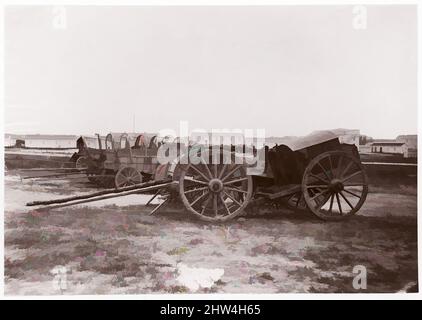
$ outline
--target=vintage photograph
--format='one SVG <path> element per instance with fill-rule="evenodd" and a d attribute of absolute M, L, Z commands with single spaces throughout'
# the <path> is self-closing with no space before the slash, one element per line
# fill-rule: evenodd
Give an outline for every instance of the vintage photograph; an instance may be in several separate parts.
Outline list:
<path fill-rule="evenodd" d="M 192 294 L 383 293 L 418 293 L 417 189 L 418 121 L 418 21 L 416 5 L 361 5 L 183 6 L 92 6 L 10 5 L 4 7 L 4 295 L 17 296 Z"/>

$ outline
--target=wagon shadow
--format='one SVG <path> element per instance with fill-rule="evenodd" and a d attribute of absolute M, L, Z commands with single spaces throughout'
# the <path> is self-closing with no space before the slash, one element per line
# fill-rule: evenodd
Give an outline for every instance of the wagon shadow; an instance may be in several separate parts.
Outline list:
<path fill-rule="evenodd" d="M 177 210 L 171 209 L 164 209 L 152 216 L 159 217 L 173 221 L 195 223 L 193 224 L 206 225 L 214 224 L 223 225 L 228 225 L 248 222 L 249 221 L 269 222 L 274 221 L 287 221 L 297 223 L 319 223 L 323 224 L 328 223 L 320 219 L 309 212 L 303 211 L 294 211 L 286 209 L 263 213 L 265 214 L 245 214 L 225 222 L 209 222 L 203 221 L 196 217 L 188 211 L 184 209 Z"/>

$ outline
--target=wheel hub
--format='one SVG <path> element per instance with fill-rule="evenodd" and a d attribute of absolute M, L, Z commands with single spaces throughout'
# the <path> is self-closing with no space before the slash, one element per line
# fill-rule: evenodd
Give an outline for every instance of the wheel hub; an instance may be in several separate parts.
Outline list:
<path fill-rule="evenodd" d="M 344 186 L 341 180 L 337 179 L 332 179 L 329 185 L 330 190 L 337 193 L 343 190 L 344 188 Z"/>
<path fill-rule="evenodd" d="M 221 180 L 219 179 L 211 179 L 209 183 L 209 187 L 210 191 L 215 192 L 213 193 L 218 193 L 222 191 L 223 189 L 223 184 Z"/>

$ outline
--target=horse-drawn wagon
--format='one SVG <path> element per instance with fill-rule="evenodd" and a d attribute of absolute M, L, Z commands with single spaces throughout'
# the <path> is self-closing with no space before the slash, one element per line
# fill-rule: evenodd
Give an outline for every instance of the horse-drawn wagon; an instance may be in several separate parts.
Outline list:
<path fill-rule="evenodd" d="M 132 135 L 124 133 L 109 133 L 103 142 L 98 134 L 98 148 L 89 147 L 82 136 L 78 141 L 78 157 L 76 161 L 76 168 L 80 169 L 84 169 L 89 180 L 103 187 L 111 187 L 113 186 L 117 188 L 141 183 L 141 182 L 150 180 L 153 175 L 157 165 L 156 161 L 157 151 L 161 142 L 157 135 L 145 134 L 140 134 Z"/>
<path fill-rule="evenodd" d="M 102 192 L 98 200 L 98 193 L 80 198 L 60 199 L 56 201 L 30 203 L 29 205 L 50 205 L 58 203 L 65 206 L 76 203 L 99 200 L 109 197 L 155 191 L 169 190 L 174 192 L 165 192 L 167 199 L 177 197 L 188 211 L 205 221 L 226 221 L 234 218 L 249 210 L 253 210 L 253 205 L 269 201 L 298 209 L 308 210 L 323 220 L 340 220 L 353 215 L 362 207 L 368 192 L 368 182 L 355 145 L 343 143 L 335 133 L 324 130 L 302 138 L 294 139 L 272 147 L 266 146 L 255 153 L 257 160 L 253 165 L 247 163 L 247 154 L 233 151 L 233 145 L 226 149 L 222 147 L 218 153 L 212 147 L 189 146 L 187 153 L 179 155 L 174 162 L 166 164 L 152 163 L 158 152 L 149 152 L 151 148 L 144 149 L 138 144 L 136 148 L 125 148 L 116 153 L 119 165 L 109 167 L 116 172 L 115 182 L 126 180 L 126 184 L 119 184 L 118 188 Z M 124 179 L 118 174 L 123 172 L 125 167 L 150 174 L 151 181 L 142 184 L 142 175 L 136 175 L 135 179 Z M 195 154 L 196 163 L 190 160 Z M 144 161 L 151 158 L 151 164 Z M 187 156 L 188 162 L 183 161 Z"/>
<path fill-rule="evenodd" d="M 105 175 L 114 176 L 113 183 L 116 188 L 134 185 L 142 182 L 151 180 L 158 165 L 157 161 L 157 154 L 160 143 L 157 135 L 140 134 L 135 137 L 124 134 L 119 137 L 119 143 L 114 142 L 114 137 L 110 134 L 106 137 L 105 160 L 103 166 Z"/>

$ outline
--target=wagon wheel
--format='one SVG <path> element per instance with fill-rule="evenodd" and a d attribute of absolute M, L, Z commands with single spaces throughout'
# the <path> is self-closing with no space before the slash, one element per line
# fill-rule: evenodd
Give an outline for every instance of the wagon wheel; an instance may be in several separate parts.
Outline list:
<path fill-rule="evenodd" d="M 312 160 L 307 167 L 304 173 L 302 183 L 302 190 L 305 201 L 309 209 L 320 218 L 326 220 L 340 220 L 355 214 L 362 206 L 366 198 L 368 191 L 368 183 L 366 174 L 361 164 L 359 159 L 343 151 L 329 151 L 319 155 Z"/>
<path fill-rule="evenodd" d="M 303 195 L 302 191 L 300 191 L 289 196 L 287 200 L 287 203 L 288 207 L 294 210 L 307 210 L 307 206 L 304 198 Z"/>
<path fill-rule="evenodd" d="M 252 195 L 252 178 L 246 174 L 246 170 L 245 165 L 231 163 L 223 164 L 206 164 L 205 160 L 207 156 L 203 156 L 199 164 L 188 164 L 182 169 L 179 181 L 179 192 L 182 200 L 186 208 L 192 213 L 204 221 L 212 222 L 219 221 L 221 222 L 229 220 L 241 214 L 244 209 L 247 205 Z"/>
<path fill-rule="evenodd" d="M 78 158 L 76 162 L 75 167 L 78 169 L 84 169 L 88 168 L 88 162 L 89 162 L 87 157 L 83 156 L 82 156 Z"/>
<path fill-rule="evenodd" d="M 140 172 L 134 168 L 132 167 L 122 167 L 117 173 L 115 177 L 115 186 L 116 188 L 129 186 L 141 183 L 142 181 L 142 176 Z"/>

